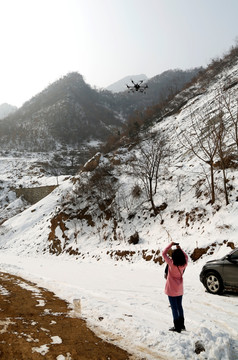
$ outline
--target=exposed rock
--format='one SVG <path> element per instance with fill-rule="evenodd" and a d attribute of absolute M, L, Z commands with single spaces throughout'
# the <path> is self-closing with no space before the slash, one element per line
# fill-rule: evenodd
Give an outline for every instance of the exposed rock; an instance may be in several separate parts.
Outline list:
<path fill-rule="evenodd" d="M 201 256 L 202 258 L 202 255 L 206 254 L 209 249 L 209 247 L 205 247 L 207 248 L 195 248 L 192 254 L 191 253 L 191 258 L 193 261 L 197 261 Z"/>
<path fill-rule="evenodd" d="M 99 164 L 101 156 L 101 155 L 102 154 L 98 153 L 96 154 L 84 165 L 82 171 L 85 172 L 91 171 L 90 172 L 96 169 Z"/>
<path fill-rule="evenodd" d="M 201 352 L 205 351 L 205 347 L 204 346 L 201 342 L 202 341 L 196 341 L 195 346 L 195 352 L 196 354 L 200 354 Z"/>
<path fill-rule="evenodd" d="M 137 231 L 132 235 L 130 236 L 129 241 L 128 239 L 129 244 L 133 244 L 135 245 L 139 243 L 139 235 Z"/>

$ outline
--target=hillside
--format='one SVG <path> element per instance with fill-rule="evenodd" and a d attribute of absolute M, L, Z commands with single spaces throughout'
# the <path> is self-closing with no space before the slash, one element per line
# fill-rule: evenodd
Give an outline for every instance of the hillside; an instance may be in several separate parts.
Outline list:
<path fill-rule="evenodd" d="M 17 111 L 11 116 L 0 123 L 1 139 L 4 149 L 8 149 L 35 151 L 49 151 L 64 146 L 77 146 L 92 139 L 101 141 L 107 137 L 113 129 L 121 126 L 122 121 L 119 117 L 113 110 L 101 103 L 98 93 L 85 83 L 82 76 L 76 73 L 71 73 L 51 85 L 39 94 L 27 102 Z"/>
<path fill-rule="evenodd" d="M 70 73 L 49 86 L 44 90 L 28 101 L 19 109 L 9 116 L 0 122 L 0 137 L 2 146 L 2 150 L 10 150 L 38 152 L 60 151 L 64 151 L 78 150 L 81 165 L 85 160 L 85 149 L 89 158 L 89 151 L 87 146 L 88 142 L 93 141 L 97 143 L 104 141 L 110 135 L 119 131 L 129 115 L 138 109 L 143 109 L 157 101 L 162 91 L 164 97 L 171 93 L 172 86 L 177 91 L 183 87 L 193 76 L 197 74 L 198 70 L 192 71 L 171 71 L 171 75 L 167 74 L 165 82 L 162 75 L 158 80 L 153 79 L 149 96 L 132 96 L 126 92 L 119 94 L 114 94 L 108 91 L 92 89 L 84 80 L 81 74 L 75 73 Z"/>
<path fill-rule="evenodd" d="M 1 269 L 33 280 L 67 300 L 75 311 L 75 300 L 80 300 L 82 311 L 79 316 L 86 318 L 89 325 L 103 337 L 114 341 L 128 351 L 150 360 L 161 357 L 175 359 L 199 359 L 194 349 L 197 342 L 202 343 L 205 350 L 198 355 L 200 359 L 232 360 L 237 358 L 238 338 L 237 296 L 229 293 L 222 296 L 209 295 L 199 281 L 199 274 L 205 261 L 225 256 L 237 246 L 238 182 L 237 125 L 238 55 L 237 50 L 206 70 L 188 87 L 167 102 L 163 111 L 153 112 L 148 126 L 141 126 L 137 137 L 127 141 L 113 152 L 99 153 L 92 157 L 76 175 L 60 179 L 60 185 L 48 196 L 32 206 L 24 203 L 24 210 L 19 214 L 19 204 L 12 191 L 8 218 L 0 227 Z M 168 330 L 172 316 L 164 292 L 163 264 L 162 251 L 171 240 L 178 242 L 189 256 L 189 266 L 185 273 L 185 288 L 184 303 L 188 332 L 172 335 Z M 42 182 L 52 179 L 37 172 L 27 178 L 23 165 L 18 161 L 14 166 L 20 170 L 10 175 L 6 164 L 4 181 L 21 182 L 25 186 L 32 181 Z M 11 211 L 16 215 L 9 218 Z"/>
<path fill-rule="evenodd" d="M 160 260 L 159 250 L 168 237 L 179 238 L 193 256 L 196 248 L 214 249 L 218 244 L 236 244 L 235 230 L 238 226 L 232 214 L 237 212 L 237 144 L 235 140 L 236 99 L 237 85 L 227 88 L 229 76 L 229 84 L 233 83 L 238 76 L 237 58 L 210 81 L 207 88 L 200 92 L 201 84 L 200 79 L 171 102 L 176 104 L 189 93 L 190 97 L 172 114 L 155 120 L 149 132 L 141 133 L 141 143 L 122 147 L 112 153 L 96 155 L 76 176 L 68 180 L 38 205 L 7 221 L 3 224 L 4 234 L 7 233 L 7 243 L 3 234 L 0 244 L 2 249 L 12 247 L 18 251 L 27 245 L 28 251 L 58 254 L 67 253 L 82 257 L 87 253 L 99 257 L 106 251 L 107 255 L 117 258 L 121 256 L 144 258 L 148 256 L 155 261 Z M 213 159 L 214 195 L 211 190 L 209 155 L 203 153 L 204 149 L 197 146 L 202 140 L 195 136 L 189 141 L 193 133 L 201 131 L 201 137 L 209 136 L 208 125 L 222 112 L 223 124 L 225 131 L 223 135 L 223 151 L 226 159 L 220 159 L 218 149 Z M 153 202 L 151 201 L 148 190 L 143 184 L 147 181 L 143 175 L 143 159 L 153 152 L 158 144 L 163 150 L 158 171 L 158 182 L 153 190 Z M 27 213 L 29 219 L 24 228 L 24 237 L 16 226 L 21 218 L 25 218 Z M 139 233 L 139 245 L 129 245 L 130 236 Z M 203 147 L 211 147 L 211 140 L 206 143 L 203 139 Z M 28 242 L 34 232 L 35 243 Z M 46 228 L 46 233 L 42 236 L 42 228 Z M 224 176 L 227 185 L 224 189 Z M 226 162 L 223 168 L 222 161 Z"/>

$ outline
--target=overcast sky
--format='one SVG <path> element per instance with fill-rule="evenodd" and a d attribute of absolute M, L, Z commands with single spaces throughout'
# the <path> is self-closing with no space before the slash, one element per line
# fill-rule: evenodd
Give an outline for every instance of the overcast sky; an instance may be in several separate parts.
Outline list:
<path fill-rule="evenodd" d="M 219 57 L 229 50 L 231 46 L 236 44 L 238 36 L 238 0 L 0 0 L 0 104 L 6 102 L 19 107 L 28 100 L 54 81 L 72 71 L 76 71 L 82 74 L 87 83 L 98 88 L 105 87 L 128 75 L 139 74 L 146 74 L 149 78 L 169 69 L 179 68 L 186 69 L 198 66 L 205 66 L 214 58 Z"/>

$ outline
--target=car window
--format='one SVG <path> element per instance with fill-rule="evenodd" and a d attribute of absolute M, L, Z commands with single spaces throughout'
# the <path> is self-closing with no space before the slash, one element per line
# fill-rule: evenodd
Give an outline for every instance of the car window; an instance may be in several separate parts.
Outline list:
<path fill-rule="evenodd" d="M 236 251 L 235 252 L 231 254 L 231 259 L 234 260 L 238 260 L 238 250 Z"/>

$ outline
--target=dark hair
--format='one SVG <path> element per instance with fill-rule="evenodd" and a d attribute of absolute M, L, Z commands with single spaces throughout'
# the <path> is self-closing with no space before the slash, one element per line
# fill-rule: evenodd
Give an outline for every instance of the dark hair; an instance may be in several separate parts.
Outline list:
<path fill-rule="evenodd" d="M 180 249 L 175 249 L 172 254 L 173 265 L 174 264 L 176 266 L 182 266 L 186 264 L 186 259 L 184 254 L 182 250 Z"/>

